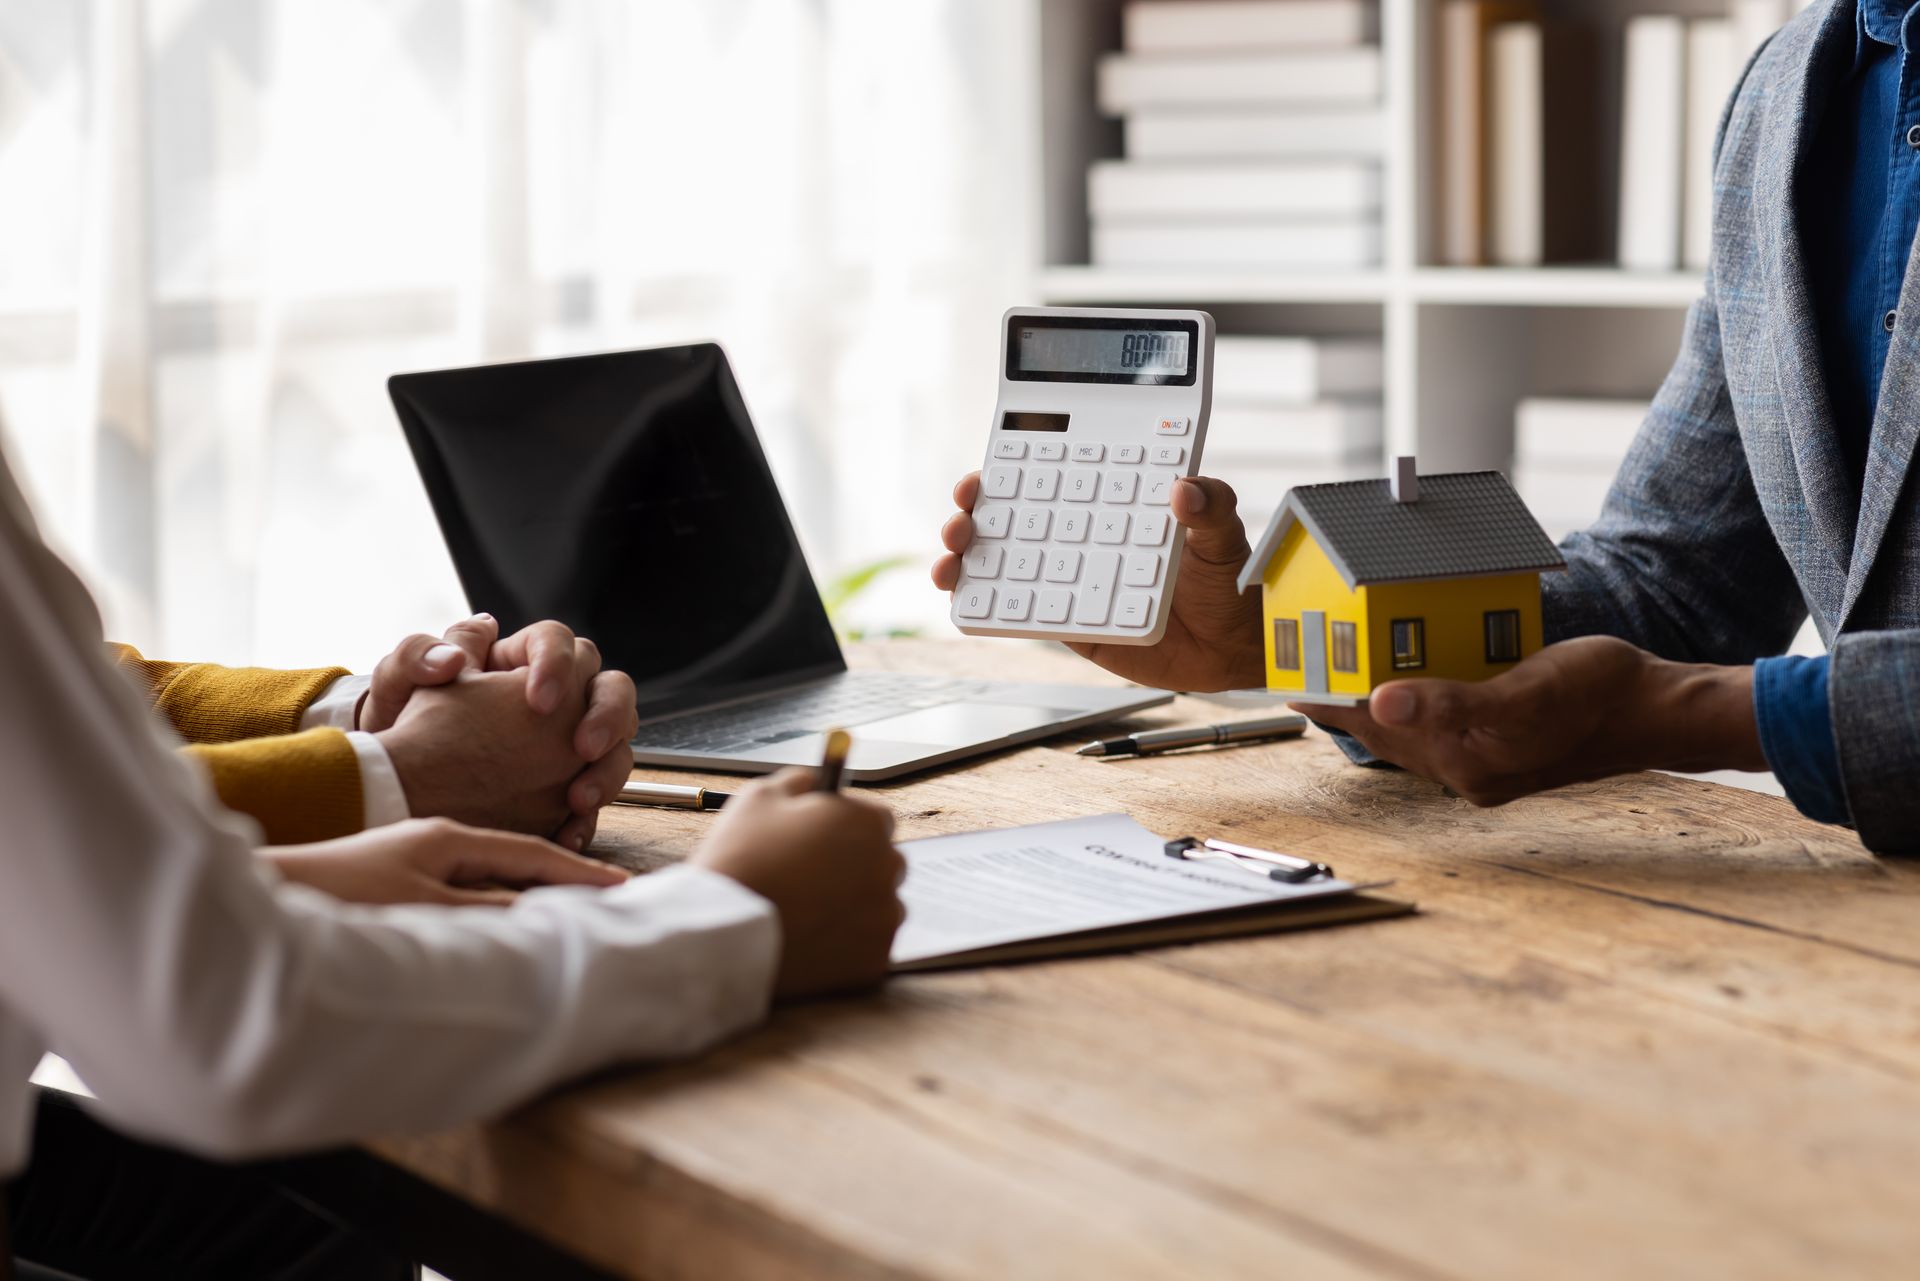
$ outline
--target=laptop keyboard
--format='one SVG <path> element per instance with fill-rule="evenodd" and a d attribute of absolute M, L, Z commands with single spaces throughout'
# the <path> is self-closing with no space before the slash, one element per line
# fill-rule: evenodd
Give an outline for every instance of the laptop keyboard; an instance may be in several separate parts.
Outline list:
<path fill-rule="evenodd" d="M 836 726 L 847 726 L 952 702 L 983 691 L 984 682 L 889 673 L 864 673 L 801 690 L 772 695 L 708 710 L 681 714 L 643 725 L 633 743 L 649 751 L 720 753 L 771 743 Z"/>

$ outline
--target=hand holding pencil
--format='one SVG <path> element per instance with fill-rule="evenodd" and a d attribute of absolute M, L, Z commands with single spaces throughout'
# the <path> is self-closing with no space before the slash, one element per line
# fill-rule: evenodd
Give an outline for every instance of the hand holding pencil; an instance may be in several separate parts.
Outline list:
<path fill-rule="evenodd" d="M 879 983 L 887 974 L 892 940 L 905 914 L 896 891 L 905 874 L 905 861 L 892 844 L 893 816 L 886 806 L 838 791 L 850 740 L 843 730 L 828 734 L 824 758 L 818 770 L 794 768 L 744 786 L 728 803 L 692 862 L 730 877 L 774 904 L 779 916 L 782 955 L 774 995 L 796 997 L 859 989 Z"/>

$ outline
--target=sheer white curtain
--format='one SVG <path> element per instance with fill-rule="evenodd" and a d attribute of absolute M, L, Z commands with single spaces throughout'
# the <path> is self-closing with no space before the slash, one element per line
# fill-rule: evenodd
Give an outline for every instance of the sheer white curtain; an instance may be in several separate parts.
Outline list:
<path fill-rule="evenodd" d="M 402 369 L 707 337 L 727 344 L 821 577 L 884 554 L 926 554 L 952 477 L 972 463 L 991 400 L 996 316 L 1025 289 L 1029 246 L 1031 0 L 9 0 L 0 6 L 0 421 L 49 529 L 95 579 L 115 634 L 167 655 L 272 663 L 368 662 L 400 633 L 465 611 L 384 393 L 384 377 Z M 937 619 L 941 605 L 906 575 L 872 606 L 892 622 Z"/>

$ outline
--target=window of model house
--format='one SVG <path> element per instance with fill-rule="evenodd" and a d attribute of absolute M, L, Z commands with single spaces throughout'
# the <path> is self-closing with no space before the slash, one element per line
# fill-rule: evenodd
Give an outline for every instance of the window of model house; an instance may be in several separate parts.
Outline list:
<path fill-rule="evenodd" d="M 1515 662 L 1521 657 L 1520 616 L 1517 610 L 1487 611 L 1484 616 L 1486 661 L 1490 663 Z"/>
<path fill-rule="evenodd" d="M 1393 619 L 1391 626 L 1392 667 L 1397 670 L 1421 669 L 1425 664 L 1424 619 Z"/>
<path fill-rule="evenodd" d="M 1331 625 L 1331 668 L 1338 672 L 1353 673 L 1358 671 L 1357 627 L 1355 623 L 1334 621 Z"/>
<path fill-rule="evenodd" d="M 1280 670 L 1301 670 L 1299 622 L 1294 619 L 1275 619 L 1273 624 L 1275 665 Z"/>

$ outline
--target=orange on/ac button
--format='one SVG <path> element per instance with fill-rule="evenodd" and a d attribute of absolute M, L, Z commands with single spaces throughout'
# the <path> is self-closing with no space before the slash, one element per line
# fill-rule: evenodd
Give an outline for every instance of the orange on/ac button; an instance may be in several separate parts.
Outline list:
<path fill-rule="evenodd" d="M 1190 426 L 1190 419 L 1186 417 L 1169 417 L 1158 420 L 1156 430 L 1159 435 L 1177 436 L 1187 434 Z"/>

